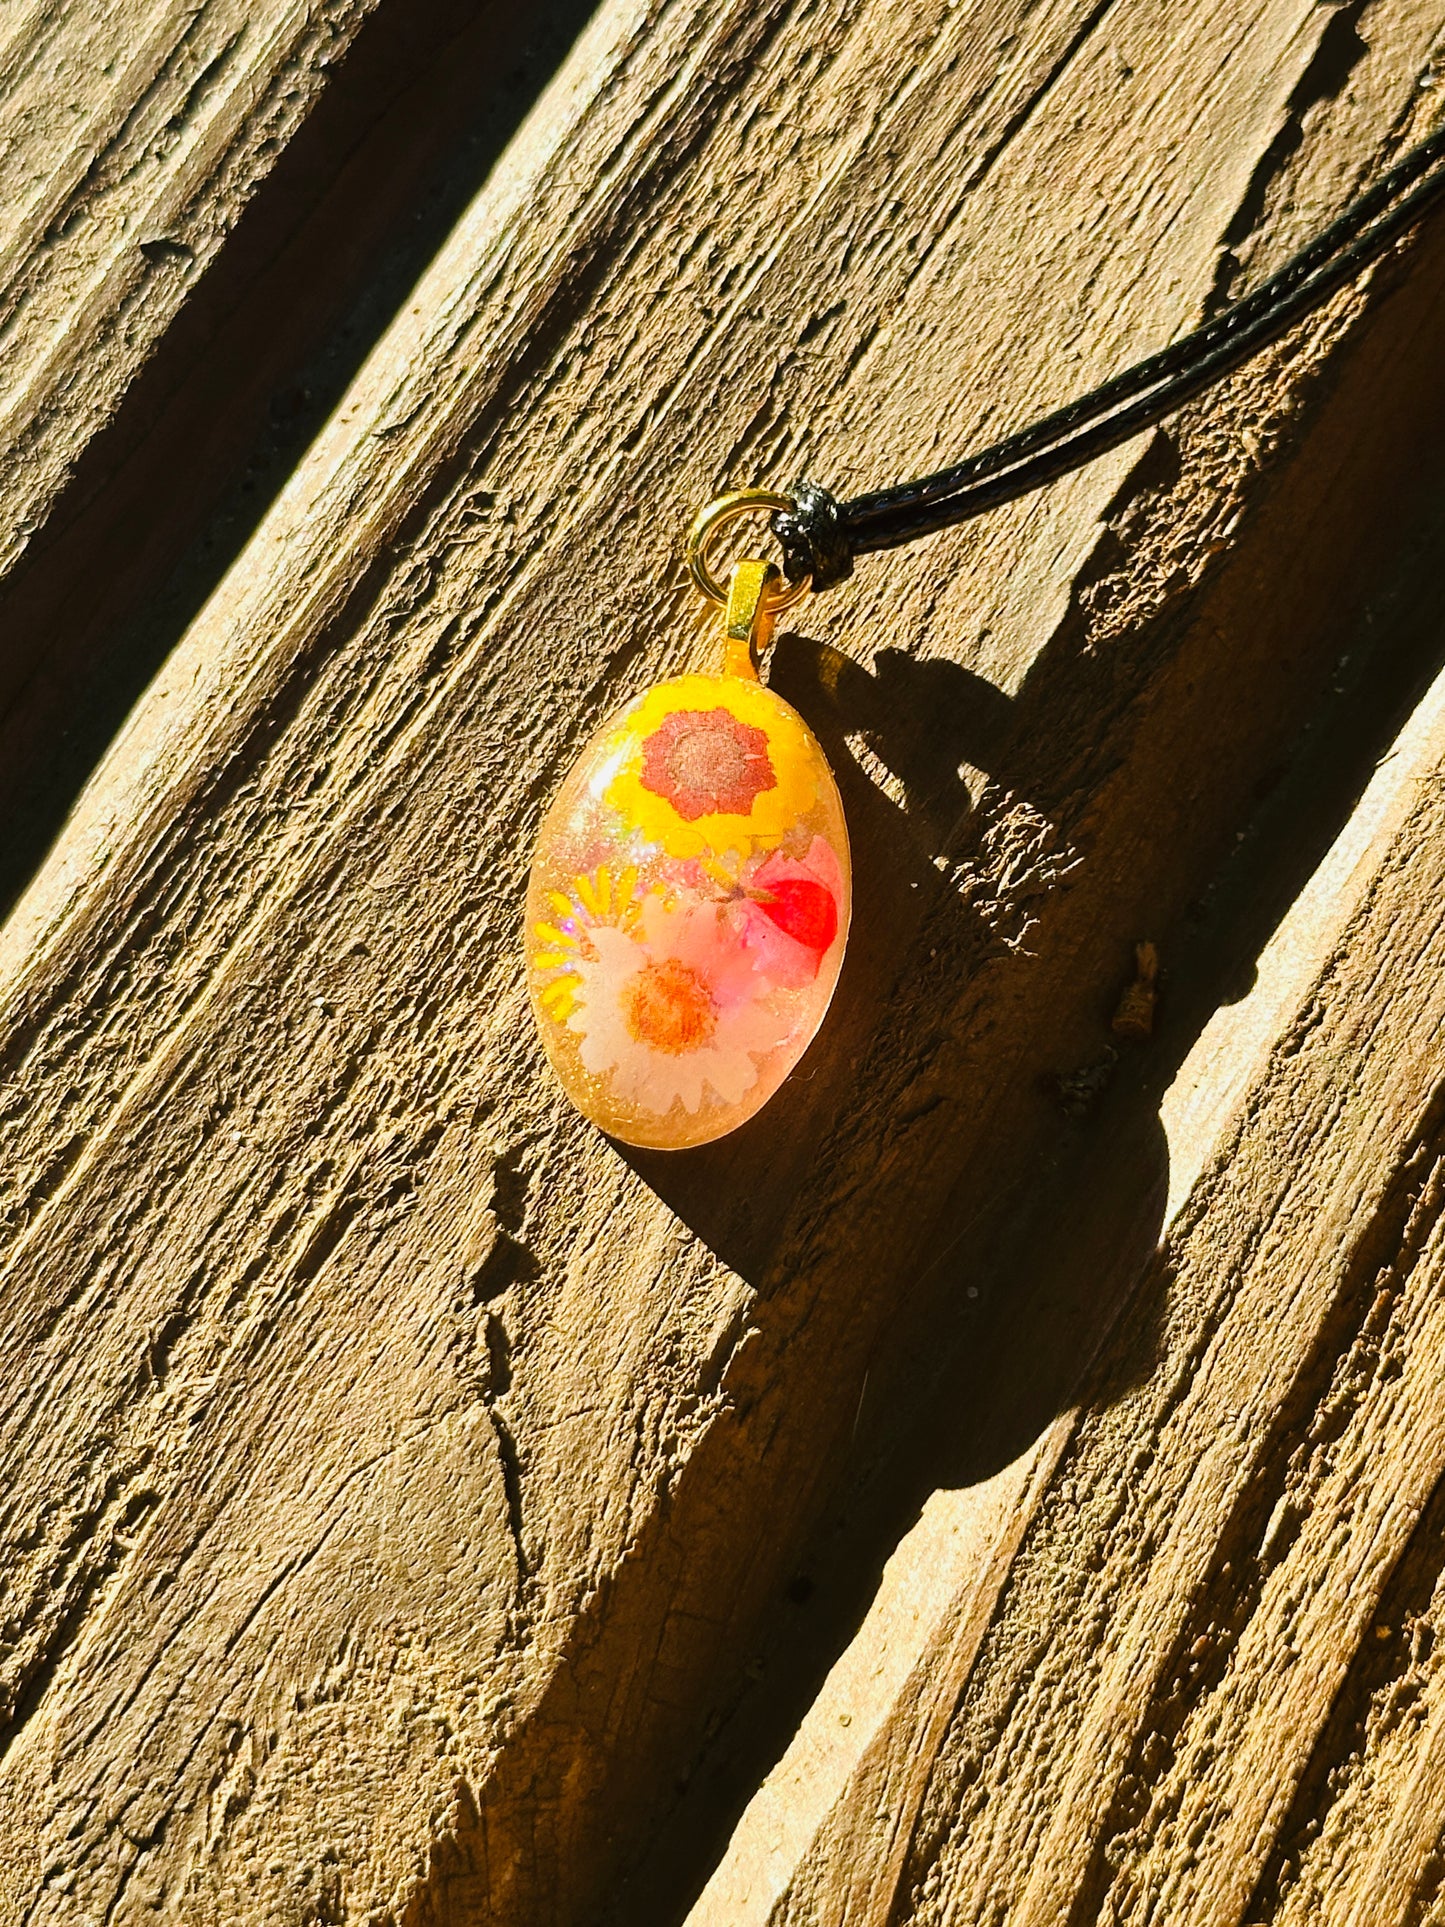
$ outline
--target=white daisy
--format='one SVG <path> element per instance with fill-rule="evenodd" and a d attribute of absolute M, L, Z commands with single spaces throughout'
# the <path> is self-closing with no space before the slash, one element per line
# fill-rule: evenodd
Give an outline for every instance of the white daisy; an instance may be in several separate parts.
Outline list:
<path fill-rule="evenodd" d="M 579 1036 L 582 1063 L 591 1074 L 605 1079 L 615 1100 L 633 1103 L 661 1118 L 677 1104 L 695 1114 L 710 1095 L 727 1106 L 738 1103 L 758 1080 L 758 1062 L 788 1038 L 790 1022 L 767 1006 L 770 983 L 759 974 L 717 904 L 668 905 L 660 894 L 650 894 L 633 929 L 597 925 L 587 931 L 594 957 L 577 959 L 570 967 L 580 980 L 568 1024 Z"/>

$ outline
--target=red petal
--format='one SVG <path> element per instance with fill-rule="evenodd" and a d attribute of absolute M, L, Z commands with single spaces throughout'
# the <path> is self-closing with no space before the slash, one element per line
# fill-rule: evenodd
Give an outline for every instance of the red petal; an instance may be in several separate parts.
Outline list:
<path fill-rule="evenodd" d="M 787 935 L 807 947 L 820 953 L 827 950 L 835 938 L 838 926 L 837 907 L 833 896 L 822 884 L 806 879 L 782 879 L 767 886 L 772 901 L 761 902 L 760 906 L 773 923 Z"/>

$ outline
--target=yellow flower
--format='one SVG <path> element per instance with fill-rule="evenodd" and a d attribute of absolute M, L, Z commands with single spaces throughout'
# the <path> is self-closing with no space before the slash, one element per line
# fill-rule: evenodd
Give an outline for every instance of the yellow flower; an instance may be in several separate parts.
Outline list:
<path fill-rule="evenodd" d="M 816 801 L 819 753 L 798 717 L 767 689 L 739 677 L 681 676 L 652 688 L 625 722 L 619 742 L 623 759 L 606 792 L 606 802 L 649 841 L 679 860 L 733 851 L 742 859 L 755 849 L 774 847 Z"/>
<path fill-rule="evenodd" d="M 588 929 L 609 923 L 625 931 L 634 926 L 643 906 L 636 893 L 637 869 L 630 866 L 616 875 L 605 864 L 588 876 L 574 875 L 572 896 L 560 891 L 547 892 L 556 920 L 534 922 L 532 932 L 536 945 L 531 957 L 532 966 L 547 979 L 538 993 L 542 1006 L 559 1022 L 566 1022 L 571 1015 L 582 980 L 578 967 L 589 950 Z"/>

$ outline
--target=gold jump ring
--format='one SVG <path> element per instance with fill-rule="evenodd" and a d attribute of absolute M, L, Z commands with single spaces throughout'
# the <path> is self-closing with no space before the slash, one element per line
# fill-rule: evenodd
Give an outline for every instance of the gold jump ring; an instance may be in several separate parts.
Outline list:
<path fill-rule="evenodd" d="M 686 549 L 688 566 L 695 584 L 712 601 L 726 607 L 729 592 L 717 580 L 708 564 L 707 549 L 714 536 L 729 522 L 747 513 L 791 511 L 794 505 L 788 496 L 761 489 L 740 489 L 723 494 L 708 503 L 697 516 L 688 535 Z M 766 598 L 769 612 L 775 614 L 799 601 L 809 591 L 812 577 L 808 574 Z"/>

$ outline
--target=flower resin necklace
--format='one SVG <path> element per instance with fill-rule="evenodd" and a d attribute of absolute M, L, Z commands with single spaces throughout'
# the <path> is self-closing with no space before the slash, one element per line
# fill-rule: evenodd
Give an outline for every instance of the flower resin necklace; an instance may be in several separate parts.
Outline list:
<path fill-rule="evenodd" d="M 757 1111 L 793 1068 L 820 1026 L 839 976 L 850 916 L 850 862 L 842 803 L 822 749 L 796 710 L 758 680 L 755 666 L 779 612 L 806 591 L 765 561 L 738 562 L 724 592 L 706 561 L 709 537 L 734 515 L 758 508 L 788 510 L 791 499 L 746 490 L 712 505 L 695 528 L 689 556 L 698 585 L 725 609 L 721 672 L 683 674 L 649 688 L 605 725 L 574 766 L 543 825 L 532 866 L 527 913 L 528 957 L 533 1006 L 548 1055 L 568 1095 L 596 1124 L 627 1143 L 670 1150 L 700 1144 L 730 1131 Z"/>
<path fill-rule="evenodd" d="M 889 549 L 954 525 L 1059 477 L 1148 428 L 1261 350 L 1380 255 L 1445 187 L 1445 129 L 1410 152 L 1277 274 L 1190 335 L 1018 434 L 932 476 L 842 503 L 807 481 L 784 495 L 753 489 L 720 496 L 695 519 L 686 551 L 695 585 L 723 610 L 721 660 L 715 670 L 680 675 L 649 688 L 608 721 L 582 752 L 544 820 L 533 857 L 526 912 L 527 973 L 532 1006 L 546 1052 L 568 1097 L 591 1122 L 628 1145 L 679 1150 L 722 1137 L 755 1115 L 798 1063 L 824 1020 L 841 968 L 851 912 L 851 868 L 842 801 L 822 750 L 800 715 L 756 676 L 778 616 L 804 595 L 844 580 L 857 555 Z M 708 554 L 715 536 L 736 516 L 770 511 L 785 567 L 748 557 L 718 581 Z"/>

